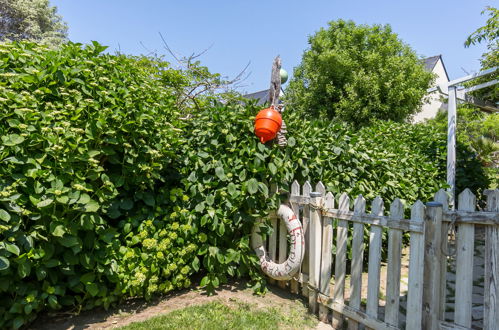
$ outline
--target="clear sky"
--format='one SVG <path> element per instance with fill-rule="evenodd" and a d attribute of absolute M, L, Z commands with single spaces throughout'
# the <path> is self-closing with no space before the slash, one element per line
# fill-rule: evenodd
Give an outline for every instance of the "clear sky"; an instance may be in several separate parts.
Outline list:
<path fill-rule="evenodd" d="M 326 27 L 328 21 L 339 19 L 350 19 L 360 24 L 390 24 L 395 32 L 421 56 L 443 55 L 444 62 L 451 79 L 480 70 L 479 58 L 485 50 L 485 45 L 473 46 L 467 49 L 462 45 L 469 34 L 485 23 L 487 17 L 479 14 L 488 5 L 497 7 L 498 2 L 490 0 L 420 0 L 416 1 L 398 0 L 334 0 L 326 1 L 266 0 L 241 1 L 235 0 L 190 1 L 146 0 L 50 0 L 69 25 L 69 36 L 72 41 L 85 43 L 94 40 L 127 54 L 146 54 L 150 49 L 166 55 L 159 33 L 161 32 L 172 49 L 178 53 L 185 55 L 199 52 L 211 47 L 200 59 L 212 71 L 232 78 L 250 62 L 248 77 L 240 91 L 252 92 L 268 88 L 272 61 L 277 54 L 281 55 L 284 67 L 291 75 L 294 67 L 300 63 L 303 51 L 308 47 L 306 38 L 322 27 Z"/>

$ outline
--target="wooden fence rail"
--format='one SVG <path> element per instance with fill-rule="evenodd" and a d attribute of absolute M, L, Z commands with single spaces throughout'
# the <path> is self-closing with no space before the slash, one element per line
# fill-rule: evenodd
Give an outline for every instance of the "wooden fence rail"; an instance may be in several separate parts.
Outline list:
<path fill-rule="evenodd" d="M 457 211 L 449 211 L 447 195 L 442 189 L 435 194 L 434 202 L 424 205 L 420 200 L 411 206 L 409 219 L 404 219 L 405 207 L 400 199 L 396 199 L 390 204 L 389 213 L 385 214 L 384 201 L 378 196 L 369 204 L 360 194 L 352 201 L 346 193 L 335 196 L 319 182 L 314 188 L 308 181 L 301 187 L 296 181 L 291 185 L 290 206 L 303 224 L 306 242 L 304 261 L 301 269 L 290 282 L 280 281 L 279 285 L 307 297 L 310 311 L 318 314 L 321 321 L 330 322 L 334 328 L 342 328 L 346 321 L 349 329 L 358 329 L 360 325 L 374 329 L 468 329 L 472 327 L 473 272 L 475 231 L 476 226 L 485 226 L 485 277 L 483 325 L 484 329 L 496 329 L 499 319 L 499 190 L 487 191 L 487 211 L 476 212 L 476 197 L 468 189 L 459 195 Z M 282 262 L 286 258 L 287 248 L 286 228 L 273 218 L 274 233 L 268 239 L 269 255 L 273 260 Z M 449 297 L 447 290 L 448 264 L 448 246 L 456 244 L 454 315 L 453 320 L 446 319 L 447 302 Z M 409 268 L 403 275 L 408 278 L 407 290 L 401 290 L 402 268 Z M 448 241 L 448 229 L 458 227 L 454 243 Z M 387 252 L 386 264 L 381 260 L 385 248 Z M 388 244 L 382 241 L 387 232 Z M 403 240 L 410 243 L 403 249 Z M 368 239 L 364 239 L 364 233 L 368 233 Z"/>

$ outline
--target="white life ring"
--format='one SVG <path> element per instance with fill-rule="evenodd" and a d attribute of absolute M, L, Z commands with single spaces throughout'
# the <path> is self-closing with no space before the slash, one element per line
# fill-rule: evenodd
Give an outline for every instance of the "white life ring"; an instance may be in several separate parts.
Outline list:
<path fill-rule="evenodd" d="M 278 216 L 285 222 L 290 238 L 291 243 L 289 257 L 284 263 L 278 264 L 271 260 L 269 258 L 260 233 L 260 228 L 261 220 L 254 225 L 252 232 L 252 247 L 259 258 L 262 271 L 271 278 L 278 280 L 289 280 L 300 268 L 303 259 L 305 248 L 305 244 L 303 230 L 301 223 L 292 210 L 287 205 L 280 205 L 278 212 Z"/>

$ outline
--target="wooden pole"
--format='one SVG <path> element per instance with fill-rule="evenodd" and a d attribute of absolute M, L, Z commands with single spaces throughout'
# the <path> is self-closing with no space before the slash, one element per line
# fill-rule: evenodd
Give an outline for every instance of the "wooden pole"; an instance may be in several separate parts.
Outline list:
<path fill-rule="evenodd" d="M 439 321 L 438 314 L 440 302 L 440 290 L 439 286 L 440 282 L 441 243 L 441 227 L 443 211 L 443 204 L 436 202 L 428 202 L 425 214 L 425 244 L 423 293 L 423 302 L 422 329 L 431 330 L 435 330 L 439 328 Z"/>

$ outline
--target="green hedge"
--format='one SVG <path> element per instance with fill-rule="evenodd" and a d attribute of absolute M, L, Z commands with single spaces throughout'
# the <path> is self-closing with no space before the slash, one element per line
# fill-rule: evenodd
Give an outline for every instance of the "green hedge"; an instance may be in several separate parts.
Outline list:
<path fill-rule="evenodd" d="M 256 290 L 264 290 L 264 280 L 250 245 L 250 232 L 255 220 L 276 209 L 281 200 L 268 191 L 273 183 L 285 188 L 294 180 L 322 180 L 333 193 L 345 191 L 353 196 L 362 193 L 368 200 L 379 194 L 388 202 L 399 196 L 412 204 L 416 199 L 427 200 L 445 183 L 445 135 L 429 125 L 410 125 L 381 122 L 358 131 L 344 125 L 325 120 L 308 121 L 289 110 L 284 116 L 289 130 L 287 148 L 260 144 L 253 133 L 253 119 L 259 109 L 252 104 L 203 97 L 196 110 L 178 106 L 181 88 L 189 84 L 189 73 L 173 70 L 162 60 L 109 55 L 97 42 L 87 46 L 69 43 L 58 50 L 49 50 L 27 42 L 0 45 L 0 134 L 2 141 L 0 150 L 0 327 L 18 327 L 35 318 L 38 311 L 66 308 L 90 308 L 109 305 L 126 296 L 149 296 L 190 285 L 194 273 L 202 276 L 201 285 L 211 290 L 230 277 L 250 276 Z M 465 175 L 477 178 L 480 173 L 467 171 Z"/>
<path fill-rule="evenodd" d="M 0 45 L 0 135 L 2 140 L 0 154 L 0 327 L 18 327 L 35 316 L 37 311 L 65 306 L 107 306 L 122 295 L 149 295 L 153 292 L 164 291 L 189 285 L 188 276 L 193 270 L 177 259 L 183 254 L 192 260 L 191 253 L 196 247 L 197 237 L 192 236 L 189 228 L 170 220 L 171 201 L 178 197 L 175 190 L 166 189 L 165 183 L 172 184 L 178 180 L 176 157 L 181 141 L 174 89 L 164 85 L 164 81 L 179 74 L 164 63 L 147 59 L 108 55 L 101 52 L 106 48 L 96 43 L 88 46 L 69 44 L 58 50 L 49 50 L 27 42 Z"/>

